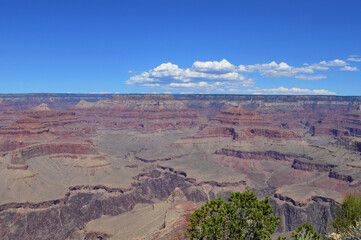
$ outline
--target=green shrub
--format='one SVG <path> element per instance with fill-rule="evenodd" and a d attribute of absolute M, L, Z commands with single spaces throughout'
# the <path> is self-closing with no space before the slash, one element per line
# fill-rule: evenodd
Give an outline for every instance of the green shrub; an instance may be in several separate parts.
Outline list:
<path fill-rule="evenodd" d="M 354 226 L 355 227 L 357 222 L 361 217 L 361 195 L 352 194 L 348 194 L 345 198 L 342 203 L 342 211 L 338 212 L 336 218 L 333 220 L 332 225 L 335 229 L 337 233 L 341 233 L 346 231 L 351 228 L 350 227 Z"/>
<path fill-rule="evenodd" d="M 343 231 L 339 233 L 334 233 L 329 236 L 326 238 L 324 239 L 331 240 L 361 240 L 361 220 L 358 220 L 355 225 L 356 226 L 352 225 L 347 228 L 348 229 L 343 229 Z"/>
<path fill-rule="evenodd" d="M 250 191 L 246 191 L 242 193 L 238 192 L 233 192 L 226 203 L 221 198 L 212 200 L 204 204 L 200 209 L 196 209 L 194 213 L 190 215 L 190 220 L 189 229 L 187 229 L 186 237 L 192 239 L 252 239 L 256 240 L 267 239 L 271 239 L 271 235 L 279 224 L 279 216 L 271 216 L 273 210 L 269 201 L 268 197 L 263 200 L 258 200 L 254 193 Z"/>
<path fill-rule="evenodd" d="M 299 227 L 292 233 L 291 238 L 293 240 L 321 240 L 324 238 L 316 232 L 314 230 L 313 226 L 309 223 L 304 223 L 303 225 Z M 278 237 L 278 240 L 289 240 L 288 238 L 284 237 Z"/>

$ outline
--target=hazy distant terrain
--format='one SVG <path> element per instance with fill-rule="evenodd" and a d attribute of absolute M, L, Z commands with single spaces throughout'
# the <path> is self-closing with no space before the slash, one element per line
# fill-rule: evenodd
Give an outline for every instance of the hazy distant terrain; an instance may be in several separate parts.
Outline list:
<path fill-rule="evenodd" d="M 361 97 L 317 96 L 185 95 L 117 95 L 87 94 L 26 94 L 4 95 L 0 96 L 0 239 L 120 239 L 170 239 L 182 239 L 189 214 L 207 200 L 219 197 L 226 198 L 231 192 L 252 189 L 260 198 L 270 196 L 275 213 L 281 216 L 281 224 L 277 231 L 289 231 L 306 221 L 311 222 L 319 232 L 325 232 L 332 215 L 346 194 L 361 191 Z"/>

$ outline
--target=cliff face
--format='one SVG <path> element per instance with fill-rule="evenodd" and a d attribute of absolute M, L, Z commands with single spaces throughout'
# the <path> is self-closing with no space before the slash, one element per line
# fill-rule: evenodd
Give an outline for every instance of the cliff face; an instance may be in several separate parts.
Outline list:
<path fill-rule="evenodd" d="M 306 222 L 312 223 L 316 231 L 323 234 L 327 234 L 327 226 L 330 226 L 332 219 L 340 209 L 340 205 L 336 202 L 331 199 L 323 198 L 319 198 L 315 197 L 311 202 L 304 206 L 300 206 L 291 199 L 284 198 L 277 196 L 271 200 L 271 204 L 274 210 L 275 214 L 281 216 L 280 222 L 281 222 L 278 228 L 278 231 L 291 231 L 295 229 L 299 226 Z"/>
<path fill-rule="evenodd" d="M 25 95 L 0 95 L 0 196 L 0 239 L 101 239 L 115 238 L 182 239 L 190 213 L 207 200 L 219 197 L 226 199 L 233 191 L 253 190 L 261 198 L 269 195 L 276 214 L 281 216 L 281 224 L 277 231 L 290 231 L 307 221 L 312 223 L 317 231 L 324 233 L 345 194 L 361 191 L 360 97 L 314 96 L 257 96 L 223 95 L 115 95 L 29 94 Z M 141 229 L 138 235 L 125 231 L 125 225 L 134 230 Z M 137 216 L 143 216 L 145 221 L 137 221 Z"/>
<path fill-rule="evenodd" d="M 50 108 L 63 110 L 78 103 L 81 100 L 85 100 L 90 102 L 94 102 L 103 99 L 108 99 L 113 95 L 107 94 L 0 94 L 0 99 L 3 99 L 0 103 L 0 112 L 5 111 L 19 111 L 32 108 L 37 106 L 43 103 L 48 105 Z"/>
<path fill-rule="evenodd" d="M 129 96 L 114 96 L 109 100 L 103 100 L 93 103 L 83 101 L 73 107 L 72 110 L 76 111 L 78 115 L 84 119 L 88 119 L 90 124 L 94 124 L 121 129 L 127 128 L 140 129 L 146 131 L 154 131 L 166 129 L 171 130 L 182 128 L 184 127 L 189 128 L 197 126 L 199 123 L 199 116 L 196 110 L 187 108 L 181 101 L 177 101 L 172 97 L 167 95 L 136 96 Z"/>
<path fill-rule="evenodd" d="M 242 139 L 260 136 L 270 138 L 296 138 L 302 136 L 298 132 L 287 129 L 283 129 L 278 126 L 271 123 L 262 118 L 254 111 L 247 110 L 241 107 L 232 107 L 228 109 L 221 112 L 210 120 L 208 125 L 205 127 L 204 131 L 206 135 L 210 135 L 217 136 L 217 134 L 223 135 L 226 134 L 231 134 L 235 138 Z"/>

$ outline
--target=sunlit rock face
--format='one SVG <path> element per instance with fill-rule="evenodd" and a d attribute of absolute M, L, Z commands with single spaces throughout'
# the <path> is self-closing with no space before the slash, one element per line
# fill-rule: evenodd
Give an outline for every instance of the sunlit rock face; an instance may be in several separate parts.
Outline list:
<path fill-rule="evenodd" d="M 290 231 L 306 221 L 311 222 L 319 232 L 324 233 L 345 194 L 361 191 L 361 126 L 360 97 L 314 96 L 253 96 L 219 95 L 128 95 L 35 94 L 22 95 L 0 95 L 0 239 L 120 239 L 170 239 L 182 239 L 190 214 L 204 202 L 210 199 L 221 197 L 225 199 L 234 191 L 252 190 L 261 198 L 269 196 L 276 215 L 281 215 L 281 224 L 277 231 Z"/>

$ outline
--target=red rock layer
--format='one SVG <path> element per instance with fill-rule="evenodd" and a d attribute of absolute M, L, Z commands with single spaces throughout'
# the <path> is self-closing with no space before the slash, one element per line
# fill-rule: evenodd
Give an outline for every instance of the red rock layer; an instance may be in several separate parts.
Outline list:
<path fill-rule="evenodd" d="M 241 107 L 233 107 L 229 109 L 224 111 L 223 111 L 209 121 L 209 124 L 202 132 L 203 135 L 208 136 L 231 135 L 234 139 L 238 138 L 242 138 L 259 136 L 263 136 L 269 138 L 297 138 L 301 136 L 298 132 L 282 129 L 280 127 L 273 125 L 269 122 L 260 117 L 257 113 L 253 111 L 247 110 Z"/>
<path fill-rule="evenodd" d="M 83 101 L 73 108 L 71 109 L 79 116 L 83 119 L 88 121 L 90 125 L 115 128 L 140 129 L 148 131 L 165 130 L 184 128 L 189 128 L 198 125 L 198 120 L 199 116 L 197 110 L 187 108 L 182 102 L 173 100 L 158 101 L 153 99 L 145 99 L 137 101 L 133 100 L 125 100 L 116 98 L 109 100 L 104 100 L 94 103 L 87 103 Z"/>
<path fill-rule="evenodd" d="M 20 148 L 25 147 L 29 145 L 29 143 L 25 143 L 22 141 L 5 141 L 0 143 L 0 152 L 6 152 L 15 150 Z"/>
<path fill-rule="evenodd" d="M 322 135 L 320 134 L 331 135 L 341 137 L 346 136 L 357 137 L 361 137 L 361 111 L 355 111 L 352 113 L 343 114 L 335 118 L 323 118 L 313 124 L 311 128 L 313 135 Z"/>
<path fill-rule="evenodd" d="M 97 152 L 95 148 L 90 144 L 86 143 L 69 143 L 65 142 L 63 143 L 53 143 L 47 144 L 33 145 L 29 147 L 18 150 L 20 153 L 22 159 L 28 159 L 40 156 L 48 155 L 53 154 L 59 154 L 63 153 L 74 154 L 97 154 Z"/>

